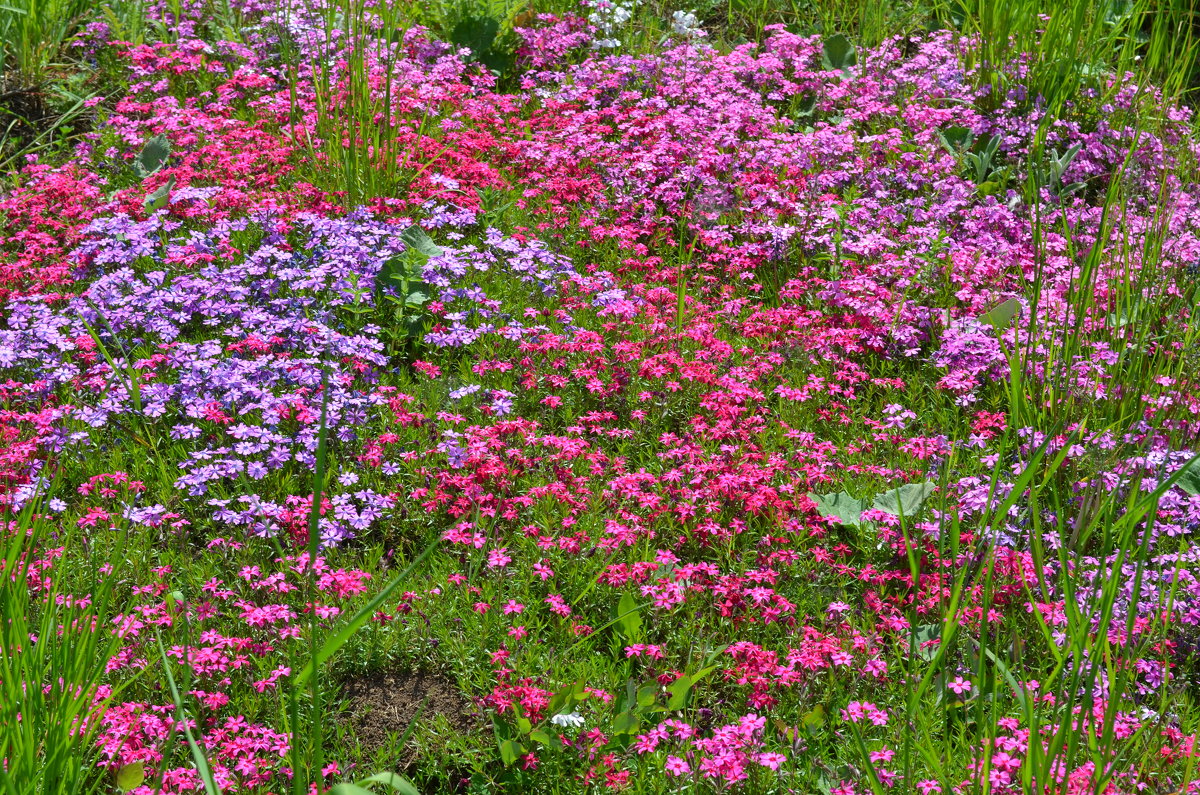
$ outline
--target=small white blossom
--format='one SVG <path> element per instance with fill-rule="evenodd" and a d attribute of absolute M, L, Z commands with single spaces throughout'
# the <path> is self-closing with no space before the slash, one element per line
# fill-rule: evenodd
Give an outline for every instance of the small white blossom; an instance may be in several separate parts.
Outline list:
<path fill-rule="evenodd" d="M 585 722 L 582 716 L 575 712 L 570 713 L 560 713 L 553 716 L 550 721 L 553 725 L 561 727 L 578 728 L 582 728 Z"/>
<path fill-rule="evenodd" d="M 706 33 L 699 27 L 699 21 L 694 12 L 690 11 L 676 10 L 672 16 L 672 24 L 675 34 L 686 37 L 693 38 L 703 37 Z"/>
<path fill-rule="evenodd" d="M 594 48 L 615 48 L 620 46 L 621 42 L 614 35 L 620 27 L 632 20 L 635 2 L 628 0 L 624 2 L 609 0 L 597 0 L 593 5 L 594 10 L 587 18 L 596 27 L 602 35 L 591 43 Z"/>

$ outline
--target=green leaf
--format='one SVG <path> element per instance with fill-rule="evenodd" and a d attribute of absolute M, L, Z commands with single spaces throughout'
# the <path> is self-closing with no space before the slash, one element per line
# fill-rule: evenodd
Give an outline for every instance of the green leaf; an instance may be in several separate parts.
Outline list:
<path fill-rule="evenodd" d="M 136 761 L 125 765 L 118 769 L 115 779 L 116 787 L 123 792 L 128 792 L 142 785 L 145 780 L 145 770 L 144 763 L 140 761 Z"/>
<path fill-rule="evenodd" d="M 822 61 L 823 67 L 829 71 L 839 70 L 845 73 L 849 67 L 857 64 L 857 57 L 855 48 L 845 35 L 839 33 L 826 39 L 823 44 Z"/>
<path fill-rule="evenodd" d="M 360 785 L 371 783 L 380 783 L 385 784 L 393 790 L 401 795 L 420 795 L 417 789 L 409 780 L 398 774 L 391 772 L 383 772 L 371 776 L 359 782 Z"/>
<path fill-rule="evenodd" d="M 550 701 L 549 708 L 550 714 L 555 715 L 568 711 L 569 706 L 573 707 L 576 701 L 574 695 L 577 687 L 582 684 L 581 680 L 576 682 L 566 685 L 553 695 Z"/>
<path fill-rule="evenodd" d="M 636 698 L 638 706 L 642 708 L 648 708 L 654 703 L 660 686 L 656 683 L 651 683 L 642 686 L 638 689 Z"/>
<path fill-rule="evenodd" d="M 514 61 L 512 55 L 497 47 L 497 39 L 500 28 L 500 22 L 492 17 L 470 16 L 461 20 L 450 33 L 450 41 L 459 46 L 469 47 L 473 59 L 498 72 L 503 73 L 511 69 Z"/>
<path fill-rule="evenodd" d="M 937 485 L 930 481 L 906 484 L 877 496 L 871 508 L 899 516 L 910 517 L 915 515 L 923 504 L 934 491 Z"/>
<path fill-rule="evenodd" d="M 435 244 L 419 226 L 413 225 L 407 228 L 401 233 L 400 237 L 409 248 L 427 257 L 439 256 L 443 253 L 443 249 Z"/>
<path fill-rule="evenodd" d="M 713 665 L 702 669 L 694 674 L 682 676 L 666 688 L 670 696 L 667 707 L 671 710 L 679 710 L 686 706 L 691 690 L 718 666 Z"/>
<path fill-rule="evenodd" d="M 452 43 L 460 46 L 469 47 L 476 56 L 490 48 L 495 40 L 500 27 L 498 21 L 489 17 L 470 16 L 463 19 L 452 29 L 449 38 Z"/>
<path fill-rule="evenodd" d="M 811 735 L 815 735 L 826 723 L 826 717 L 824 705 L 817 704 L 813 709 L 803 715 L 801 719 L 801 723 L 805 730 Z"/>
<path fill-rule="evenodd" d="M 505 765 L 511 765 L 526 753 L 526 749 L 519 743 L 512 739 L 502 741 L 499 746 L 502 759 Z"/>
<path fill-rule="evenodd" d="M 974 140 L 974 136 L 970 129 L 962 126 L 952 126 L 938 131 L 938 136 L 945 148 L 952 153 L 959 154 L 970 148 Z"/>
<path fill-rule="evenodd" d="M 845 526 L 858 526 L 861 522 L 861 514 L 868 506 L 868 502 L 853 497 L 845 492 L 822 494 L 809 493 L 809 498 L 815 502 L 819 514 L 827 518 L 834 519 Z"/>
<path fill-rule="evenodd" d="M 170 192 L 175 185 L 175 176 L 170 175 L 167 182 L 151 193 L 144 200 L 144 207 L 147 213 L 153 212 L 166 206 L 169 200 Z"/>
<path fill-rule="evenodd" d="M 532 723 L 522 715 L 518 714 L 517 719 L 517 728 L 520 733 L 528 735 L 533 729 Z"/>
<path fill-rule="evenodd" d="M 677 710 L 681 709 L 686 705 L 688 696 L 694 684 L 693 679 L 689 675 L 684 675 L 677 679 L 667 687 L 670 697 L 668 701 L 668 708 L 672 710 Z"/>
<path fill-rule="evenodd" d="M 1192 496 L 1200 495 L 1200 456 L 1197 456 L 1184 466 L 1183 471 L 1176 483 L 1182 490 Z"/>
<path fill-rule="evenodd" d="M 916 656 L 925 661 L 932 661 L 938 652 L 938 647 L 922 648 L 922 645 L 936 639 L 942 639 L 942 624 L 924 624 L 915 628 L 912 634 L 911 647 Z"/>
<path fill-rule="evenodd" d="M 612 730 L 614 734 L 631 734 L 636 732 L 640 724 L 639 718 L 635 712 L 631 710 L 626 710 L 615 717 Z"/>
<path fill-rule="evenodd" d="M 142 151 L 134 162 L 134 170 L 140 178 L 144 179 L 161 170 L 166 163 L 171 151 L 170 141 L 165 135 L 161 134 L 150 138 L 144 146 Z"/>
<path fill-rule="evenodd" d="M 998 331 L 1006 329 L 1018 315 L 1021 309 L 1021 304 L 1016 298 L 1010 298 L 976 319 L 986 325 L 991 325 Z"/>
<path fill-rule="evenodd" d="M 642 625 L 642 620 L 639 614 L 640 608 L 631 593 L 625 592 L 618 605 L 618 624 L 621 634 L 631 643 L 637 642 L 640 637 Z"/>
<path fill-rule="evenodd" d="M 340 783 L 332 787 L 329 791 L 331 795 L 376 795 L 364 788 L 354 784 L 346 783 Z"/>
<path fill-rule="evenodd" d="M 528 734 L 530 739 L 543 745 L 550 745 L 552 742 L 552 737 L 544 731 L 540 729 L 535 729 Z"/>

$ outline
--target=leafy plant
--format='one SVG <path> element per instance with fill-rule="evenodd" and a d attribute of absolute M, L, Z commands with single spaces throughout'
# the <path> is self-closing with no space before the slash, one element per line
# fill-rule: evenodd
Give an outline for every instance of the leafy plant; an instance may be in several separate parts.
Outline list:
<path fill-rule="evenodd" d="M 854 46 L 844 34 L 839 33 L 824 39 L 822 53 L 822 66 L 828 71 L 839 71 L 848 76 L 850 67 L 857 65 L 857 52 Z"/>
<path fill-rule="evenodd" d="M 134 162 L 134 170 L 138 177 L 143 180 L 156 173 L 166 165 L 171 151 L 171 143 L 165 134 L 159 134 L 149 139 Z"/>
<path fill-rule="evenodd" d="M 862 513 L 869 508 L 909 518 L 915 515 L 935 490 L 935 484 L 929 481 L 905 484 L 876 496 L 872 502 L 856 498 L 846 492 L 823 494 L 810 493 L 808 496 L 816 503 L 818 513 L 827 518 L 835 519 L 839 523 L 846 526 L 857 526 L 863 523 Z"/>
<path fill-rule="evenodd" d="M 511 71 L 514 61 L 512 53 L 503 45 L 500 35 L 500 21 L 488 16 L 470 15 L 459 21 L 450 32 L 449 40 L 458 46 L 469 48 L 472 59 L 482 64 L 497 74 L 503 75 Z"/>
<path fill-rule="evenodd" d="M 442 250 L 418 226 L 411 226 L 400 235 L 408 246 L 404 252 L 386 262 L 378 273 L 376 284 L 376 304 L 386 315 L 384 324 L 391 350 L 396 351 L 411 346 L 420 339 L 429 316 L 424 308 L 431 299 L 432 287 L 424 278 L 424 268 L 429 259 L 441 254 Z"/>

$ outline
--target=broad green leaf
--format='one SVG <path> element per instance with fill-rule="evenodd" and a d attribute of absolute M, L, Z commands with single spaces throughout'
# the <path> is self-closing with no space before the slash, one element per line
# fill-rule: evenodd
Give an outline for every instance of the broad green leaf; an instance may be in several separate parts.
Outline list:
<path fill-rule="evenodd" d="M 936 639 L 942 639 L 942 625 L 938 624 L 920 625 L 913 630 L 911 643 L 913 652 L 921 659 L 927 661 L 933 660 L 938 651 L 937 647 L 922 648 L 922 645 Z"/>
<path fill-rule="evenodd" d="M 640 615 L 640 608 L 631 593 L 625 592 L 618 605 L 618 621 L 621 633 L 630 642 L 636 642 L 640 637 L 642 622 Z"/>
<path fill-rule="evenodd" d="M 1177 485 L 1188 494 L 1192 496 L 1200 495 L 1200 455 L 1190 461 L 1184 468 L 1183 472 L 1177 481 Z"/>
<path fill-rule="evenodd" d="M 419 226 L 411 225 L 400 234 L 401 238 L 409 248 L 427 257 L 439 256 L 443 253 L 443 249 L 436 245 Z"/>
<path fill-rule="evenodd" d="M 800 101 L 795 113 L 796 117 L 807 117 L 812 116 L 815 110 L 817 97 L 815 93 L 811 95 L 807 95 Z"/>
<path fill-rule="evenodd" d="M 823 44 L 822 61 L 824 68 L 829 71 L 838 70 L 846 72 L 849 67 L 857 64 L 857 57 L 855 48 L 845 35 L 839 33 L 826 39 Z"/>
<path fill-rule="evenodd" d="M 811 493 L 807 496 L 816 503 L 818 512 L 825 517 L 837 520 L 841 524 L 849 526 L 858 526 L 861 522 L 861 514 L 868 506 L 868 502 L 853 497 L 844 491 L 830 494 L 819 494 Z"/>
<path fill-rule="evenodd" d="M 668 701 L 668 708 L 672 710 L 682 709 L 686 704 L 689 693 L 695 682 L 690 676 L 684 675 L 677 679 L 667 687 L 670 697 Z"/>
<path fill-rule="evenodd" d="M 640 720 L 635 712 L 631 710 L 626 710 L 615 717 L 612 730 L 614 734 L 631 734 L 636 732 L 640 724 Z"/>
<path fill-rule="evenodd" d="M 329 791 L 330 795 L 374 795 L 376 794 L 358 785 L 347 783 L 340 783 L 332 787 Z"/>
<path fill-rule="evenodd" d="M 567 711 L 568 705 L 574 706 L 573 696 L 576 686 L 579 682 L 566 685 L 552 696 L 549 706 L 549 713 L 555 715 Z"/>
<path fill-rule="evenodd" d="M 470 16 L 459 21 L 451 31 L 449 38 L 452 43 L 470 48 L 473 55 L 478 56 L 485 51 L 490 49 L 499 31 L 500 25 L 498 21 L 490 17 Z"/>
<path fill-rule="evenodd" d="M 659 691 L 659 685 L 656 683 L 650 683 L 639 688 L 637 692 L 637 703 L 640 708 L 649 708 L 654 702 Z"/>
<path fill-rule="evenodd" d="M 803 715 L 801 719 L 801 723 L 805 730 L 811 735 L 815 735 L 826 723 L 826 717 L 824 705 L 817 704 L 813 709 Z"/>
<path fill-rule="evenodd" d="M 360 785 L 371 783 L 380 783 L 385 784 L 393 790 L 401 795 L 421 795 L 413 784 L 407 779 L 400 775 L 392 772 L 383 772 L 371 776 L 359 782 Z"/>
<path fill-rule="evenodd" d="M 872 508 L 898 516 L 911 517 L 917 513 L 922 505 L 934 491 L 936 487 L 934 483 L 930 481 L 906 484 L 877 496 L 873 503 Z"/>
<path fill-rule="evenodd" d="M 497 47 L 497 38 L 500 28 L 500 22 L 492 17 L 470 16 L 461 20 L 450 33 L 450 41 L 458 45 L 470 48 L 472 58 L 497 72 L 503 73 L 511 69 L 513 62 L 512 55 Z"/>
<path fill-rule="evenodd" d="M 502 759 L 505 765 L 511 765 L 526 753 L 526 749 L 519 743 L 512 739 L 502 741 L 499 746 Z"/>
<path fill-rule="evenodd" d="M 156 211 L 166 206 L 169 200 L 169 195 L 175 184 L 175 177 L 171 175 L 167 182 L 151 193 L 144 200 L 144 207 L 147 213 Z"/>
<path fill-rule="evenodd" d="M 140 761 L 136 761 L 125 765 L 118 769 L 115 779 L 116 787 L 123 792 L 128 792 L 142 785 L 145 780 L 145 770 L 144 763 Z"/>
<path fill-rule="evenodd" d="M 718 667 L 714 665 L 702 669 L 691 675 L 684 675 L 667 687 L 670 697 L 667 705 L 670 710 L 682 709 L 686 704 L 692 688 Z"/>
<path fill-rule="evenodd" d="M 986 325 L 991 325 L 999 331 L 1007 328 L 1017 316 L 1022 308 L 1018 299 L 1012 298 L 1003 302 L 986 313 L 976 319 Z"/>
<path fill-rule="evenodd" d="M 535 729 L 528 734 L 530 739 L 543 745 L 550 745 L 552 742 L 552 737 L 544 731 L 539 729 Z"/>
<path fill-rule="evenodd" d="M 142 151 L 134 162 L 134 170 L 140 178 L 144 179 L 161 170 L 166 163 L 171 150 L 169 139 L 165 135 L 161 134 L 150 138 L 144 146 Z"/>
<path fill-rule="evenodd" d="M 938 131 L 938 136 L 945 148 L 955 154 L 959 154 L 970 148 L 974 140 L 973 134 L 968 128 L 961 126 L 952 126 Z"/>

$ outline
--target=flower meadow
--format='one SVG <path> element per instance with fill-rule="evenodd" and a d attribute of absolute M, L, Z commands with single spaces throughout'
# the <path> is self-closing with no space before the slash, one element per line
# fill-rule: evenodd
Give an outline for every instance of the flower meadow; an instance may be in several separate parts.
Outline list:
<path fill-rule="evenodd" d="M 308 0 L 203 2 L 145 3 L 145 19 L 166 21 L 133 39 L 111 14 L 82 24 L 69 49 L 117 80 L 86 103 L 93 123 L 66 148 L 28 153 L 0 191 L 0 482 L 5 521 L 0 649 L 0 778 L 6 792 L 250 793 L 392 791 L 406 793 L 1175 793 L 1200 792 L 1200 549 L 1200 352 L 1194 315 L 1200 295 L 1200 147 L 1190 106 L 1143 72 L 1093 68 L 1066 97 L 1038 90 L 1036 60 L 1017 50 L 1001 63 L 980 63 L 973 35 L 950 28 L 885 36 L 870 45 L 768 23 L 753 42 L 717 41 L 695 9 L 672 8 L 638 47 L 628 36 L 637 4 L 608 2 L 509 16 L 503 35 L 467 47 L 418 24 L 393 29 L 389 10 Z M 417 698 L 392 711 L 348 697 L 348 687 L 383 675 L 422 678 Z M 509 63 L 488 66 L 505 41 Z"/>

